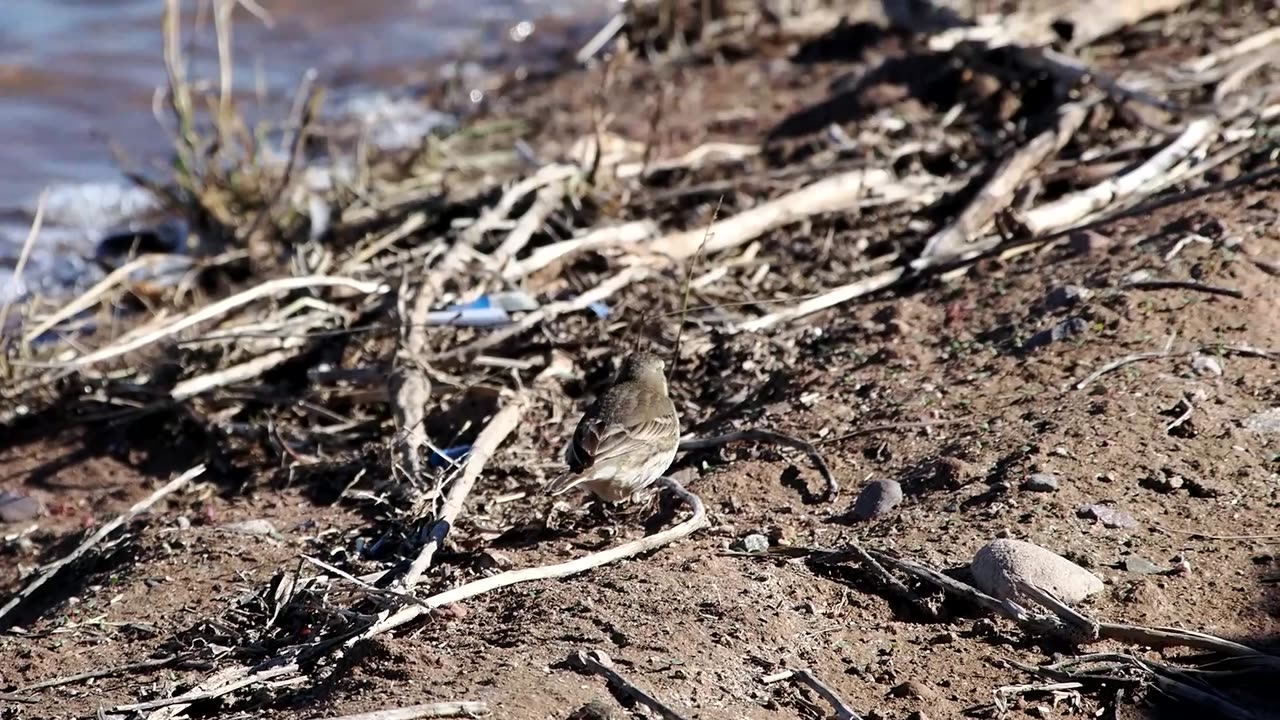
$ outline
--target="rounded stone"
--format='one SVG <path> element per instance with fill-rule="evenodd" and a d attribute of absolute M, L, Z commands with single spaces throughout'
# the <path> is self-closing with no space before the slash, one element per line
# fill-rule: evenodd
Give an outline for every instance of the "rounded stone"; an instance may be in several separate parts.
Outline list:
<path fill-rule="evenodd" d="M 1059 488 L 1060 482 L 1058 477 L 1052 474 L 1046 473 L 1037 473 L 1031 475 L 1025 482 L 1023 488 L 1029 491 L 1042 492 L 1056 492 Z"/>
<path fill-rule="evenodd" d="M 1018 582 L 1032 584 L 1050 593 L 1064 602 L 1073 604 L 1103 590 L 1103 582 L 1095 575 L 1049 550 L 1028 542 L 1011 539 L 998 539 L 989 543 L 977 551 L 969 567 L 976 586 L 982 591 L 999 599 L 1007 599 L 1025 603 L 1028 599 L 1018 588 Z"/>
<path fill-rule="evenodd" d="M 884 514 L 896 507 L 903 499 L 904 495 L 900 484 L 894 480 L 884 479 L 879 479 L 868 484 L 860 493 L 855 501 L 851 514 L 852 518 L 859 521 L 871 520 Z"/>

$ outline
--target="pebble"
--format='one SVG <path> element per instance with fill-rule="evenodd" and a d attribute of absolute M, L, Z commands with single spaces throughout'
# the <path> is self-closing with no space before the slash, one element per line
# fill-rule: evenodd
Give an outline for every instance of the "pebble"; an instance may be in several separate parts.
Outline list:
<path fill-rule="evenodd" d="M 765 535 L 759 534 L 749 534 L 740 539 L 736 546 L 742 551 L 749 553 L 765 553 L 769 548 L 770 544 L 769 540 Z"/>
<path fill-rule="evenodd" d="M 938 695 L 937 691 L 932 688 L 922 681 L 914 680 L 909 680 L 896 686 L 890 691 L 892 696 L 899 697 L 906 697 L 929 700 L 936 699 Z"/>
<path fill-rule="evenodd" d="M 860 493 L 855 501 L 851 514 L 853 520 L 864 521 L 869 520 L 883 515 L 899 504 L 904 498 L 901 486 L 897 481 L 886 479 L 879 479 L 868 484 Z"/>
<path fill-rule="evenodd" d="M 1123 562 L 1124 569 L 1128 572 L 1146 575 L 1154 575 L 1167 573 L 1168 569 L 1159 566 L 1146 559 L 1139 556 L 1127 556 Z"/>
<path fill-rule="evenodd" d="M 261 519 L 253 519 L 244 521 L 228 523 L 221 526 L 222 529 L 233 533 L 245 535 L 273 535 L 277 532 L 269 520 Z"/>
<path fill-rule="evenodd" d="M 1090 572 L 1049 550 L 1028 542 L 1011 539 L 998 539 L 987 544 L 975 553 L 970 568 L 976 587 L 997 598 L 1026 601 L 1016 585 L 1018 581 L 1035 585 L 1049 592 L 1066 603 L 1073 604 L 1103 590 L 1103 582 Z"/>
<path fill-rule="evenodd" d="M 1161 472 L 1143 479 L 1142 484 L 1147 487 L 1158 492 L 1165 493 L 1172 493 L 1183 487 L 1185 481 L 1181 476 L 1168 474 Z"/>
<path fill-rule="evenodd" d="M 1055 492 L 1059 489 L 1060 479 L 1055 475 L 1047 473 L 1037 473 L 1031 475 L 1026 481 L 1023 486 L 1025 490 L 1037 492 Z"/>
<path fill-rule="evenodd" d="M 1071 250 L 1078 254 L 1091 254 L 1105 252 L 1112 246 L 1113 242 L 1110 237 L 1091 230 L 1083 230 L 1070 233 L 1069 240 Z"/>
<path fill-rule="evenodd" d="M 1244 428 L 1252 432 L 1263 433 L 1280 433 L 1280 408 L 1273 408 L 1252 415 L 1243 422 Z"/>
<path fill-rule="evenodd" d="M 1052 328 L 1036 333 L 1024 343 L 1024 350 L 1031 350 L 1046 346 L 1052 343 L 1059 342 L 1081 334 L 1087 331 L 1089 326 L 1088 321 L 1080 317 L 1073 317 L 1056 324 Z"/>
<path fill-rule="evenodd" d="M 1091 504 L 1080 507 L 1077 512 L 1078 516 L 1087 519 L 1099 520 L 1105 527 L 1115 529 L 1134 529 L 1138 527 L 1136 519 L 1129 513 L 1109 506 L 1098 504 Z"/>
<path fill-rule="evenodd" d="M 1193 371 L 1200 375 L 1210 375 L 1220 377 L 1224 374 L 1223 368 L 1217 358 L 1207 355 L 1196 353 L 1192 358 L 1192 367 Z"/>
<path fill-rule="evenodd" d="M 1044 301 L 1047 308 L 1052 309 L 1070 307 L 1088 299 L 1092 293 L 1086 288 L 1076 285 L 1069 284 L 1055 287 L 1048 292 Z"/>
<path fill-rule="evenodd" d="M 41 513 L 41 503 L 34 498 L 5 491 L 0 491 L 0 522 L 11 523 L 22 522 L 33 519 Z"/>

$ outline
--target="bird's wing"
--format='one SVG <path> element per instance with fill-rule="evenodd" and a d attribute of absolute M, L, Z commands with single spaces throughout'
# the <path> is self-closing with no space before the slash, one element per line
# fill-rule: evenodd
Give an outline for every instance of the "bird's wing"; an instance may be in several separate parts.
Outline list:
<path fill-rule="evenodd" d="M 584 418 L 578 427 L 566 453 L 566 460 L 572 472 L 580 473 L 601 461 L 619 457 L 648 446 L 661 445 L 674 436 L 678 436 L 678 420 L 672 408 L 671 412 L 644 418 L 630 424 L 620 423 L 608 418 Z"/>

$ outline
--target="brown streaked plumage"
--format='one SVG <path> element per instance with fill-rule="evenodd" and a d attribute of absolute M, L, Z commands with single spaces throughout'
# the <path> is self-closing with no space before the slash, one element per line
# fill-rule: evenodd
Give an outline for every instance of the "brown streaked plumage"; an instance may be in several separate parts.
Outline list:
<path fill-rule="evenodd" d="M 650 353 L 635 353 L 625 359 L 615 383 L 587 409 L 565 451 L 566 473 L 546 485 L 545 492 L 555 496 L 581 484 L 602 500 L 613 502 L 626 499 L 655 482 L 674 460 L 679 443 L 679 419 L 669 395 L 664 373 L 665 361 Z"/>

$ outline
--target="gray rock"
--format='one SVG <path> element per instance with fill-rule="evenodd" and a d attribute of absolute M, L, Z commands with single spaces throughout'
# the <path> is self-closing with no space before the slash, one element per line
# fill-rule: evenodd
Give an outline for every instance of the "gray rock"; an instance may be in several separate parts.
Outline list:
<path fill-rule="evenodd" d="M 1252 415 L 1244 421 L 1243 425 L 1246 430 L 1259 433 L 1280 433 L 1280 408 L 1273 408 Z"/>
<path fill-rule="evenodd" d="M 880 479 L 871 482 L 862 490 L 855 501 L 851 514 L 853 519 L 859 521 L 871 520 L 886 513 L 898 505 L 903 499 L 903 492 L 900 484 L 894 480 Z"/>
<path fill-rule="evenodd" d="M 1195 372 L 1200 375 L 1210 375 L 1220 377 L 1224 374 L 1223 368 L 1217 358 L 1207 355 L 1196 353 L 1192 358 L 1192 367 Z"/>
<path fill-rule="evenodd" d="M 1084 333 L 1089 329 L 1089 322 L 1080 317 L 1073 317 L 1056 324 L 1052 328 L 1036 333 L 1024 343 L 1024 350 L 1034 350 L 1048 345 L 1052 343 L 1059 342 Z"/>
<path fill-rule="evenodd" d="M 1097 504 L 1082 506 L 1077 512 L 1079 517 L 1100 521 L 1106 528 L 1134 529 L 1138 527 L 1136 519 L 1129 513 L 1109 506 Z"/>
<path fill-rule="evenodd" d="M 1037 492 L 1055 492 L 1059 489 L 1060 479 L 1055 475 L 1047 473 L 1037 473 L 1031 475 L 1022 486 L 1025 490 Z"/>
<path fill-rule="evenodd" d="M 271 536 L 276 534 L 276 530 L 269 520 L 261 519 L 254 519 L 239 522 L 235 522 L 224 524 L 220 526 L 223 530 L 237 534 L 248 535 L 264 535 Z"/>
<path fill-rule="evenodd" d="M 749 553 L 765 553 L 769 548 L 770 544 L 769 540 L 765 535 L 759 534 L 750 534 L 745 536 L 738 541 L 737 546 L 741 551 Z"/>
<path fill-rule="evenodd" d="M 1143 486 L 1162 493 L 1171 493 L 1176 491 L 1183 487 L 1185 480 L 1180 476 L 1163 472 L 1159 472 L 1140 481 Z"/>
<path fill-rule="evenodd" d="M 11 523 L 23 522 L 33 519 L 41 513 L 41 503 L 34 498 L 5 491 L 0 491 L 0 522 Z"/>
<path fill-rule="evenodd" d="M 1088 299 L 1092 293 L 1086 288 L 1076 285 L 1068 285 L 1053 287 L 1046 296 L 1044 302 L 1047 309 L 1054 309 L 1074 306 Z"/>
<path fill-rule="evenodd" d="M 1163 574 L 1169 572 L 1168 568 L 1161 567 L 1142 557 L 1132 555 L 1125 558 L 1123 563 L 1124 569 L 1128 572 L 1147 575 Z"/>
<path fill-rule="evenodd" d="M 1103 583 L 1098 577 L 1053 552 L 1028 542 L 1011 539 L 998 539 L 989 543 L 976 552 L 969 567 L 976 586 L 981 590 L 995 597 L 1023 603 L 1028 601 L 1018 587 L 1018 582 L 1032 584 L 1050 593 L 1064 602 L 1074 604 L 1103 590 Z"/>

